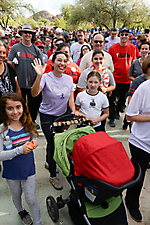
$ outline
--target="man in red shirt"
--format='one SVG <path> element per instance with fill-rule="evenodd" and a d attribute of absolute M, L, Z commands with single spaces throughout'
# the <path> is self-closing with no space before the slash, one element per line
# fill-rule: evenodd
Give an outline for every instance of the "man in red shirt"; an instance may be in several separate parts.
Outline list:
<path fill-rule="evenodd" d="M 110 98 L 110 121 L 109 123 L 111 127 L 115 127 L 115 118 L 118 119 L 120 118 L 119 112 L 121 111 L 125 103 L 128 91 L 130 86 L 130 82 L 131 82 L 128 78 L 128 71 L 133 61 L 134 60 L 138 57 L 140 57 L 140 54 L 138 50 L 138 53 L 136 47 L 128 42 L 129 36 L 129 29 L 125 27 L 121 29 L 120 34 L 120 43 L 115 44 L 110 47 L 108 52 L 112 57 L 113 62 L 114 66 L 114 71 L 113 73 L 116 84 L 116 88 L 113 92 L 111 97 Z M 115 104 L 116 100 L 117 102 L 116 106 Z"/>

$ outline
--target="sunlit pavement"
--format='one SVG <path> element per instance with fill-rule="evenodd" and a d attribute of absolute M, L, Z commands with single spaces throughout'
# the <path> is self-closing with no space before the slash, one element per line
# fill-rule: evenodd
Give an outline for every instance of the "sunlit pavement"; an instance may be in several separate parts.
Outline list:
<path fill-rule="evenodd" d="M 39 137 L 38 139 L 39 143 L 39 147 L 34 151 L 35 155 L 37 172 L 37 198 L 40 205 L 41 210 L 42 224 L 45 225 L 54 225 L 52 224 L 61 225 L 73 225 L 73 223 L 68 215 L 68 211 L 67 206 L 59 211 L 60 215 L 59 219 L 57 223 L 53 223 L 49 216 L 47 212 L 46 203 L 46 197 L 50 195 L 57 198 L 61 193 L 65 199 L 69 194 L 70 187 L 67 181 L 63 176 L 61 172 L 58 175 L 63 185 L 63 190 L 59 191 L 55 190 L 49 182 L 49 175 L 48 171 L 44 168 L 45 160 L 45 149 L 46 143 L 43 134 L 41 130 L 39 130 Z M 7 184 L 5 180 L 0 177 L 0 225 L 21 225 L 22 223 L 12 202 L 11 195 Z M 141 210 L 143 217 L 143 222 L 139 223 L 134 222 L 129 215 L 129 224 L 132 225 L 140 224 L 142 225 L 150 225 L 150 170 L 148 170 L 147 173 L 144 186 L 140 200 L 141 204 Z M 122 122 L 124 114 L 120 114 L 121 116 L 120 120 L 116 120 L 116 128 L 111 128 L 107 122 L 106 126 L 106 130 L 109 135 L 118 140 L 122 142 L 129 156 L 130 157 L 128 144 L 129 130 L 125 131 L 122 128 Z M 26 203 L 23 194 L 23 205 L 26 209 L 30 211 Z"/>

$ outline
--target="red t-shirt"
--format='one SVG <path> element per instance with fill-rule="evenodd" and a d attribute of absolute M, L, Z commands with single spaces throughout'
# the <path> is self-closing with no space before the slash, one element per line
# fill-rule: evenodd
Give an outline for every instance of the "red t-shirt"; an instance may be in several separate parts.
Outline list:
<path fill-rule="evenodd" d="M 54 50 L 53 48 L 51 52 L 51 50 L 50 48 L 47 52 L 48 60 L 50 56 L 54 54 Z"/>
<path fill-rule="evenodd" d="M 113 71 L 114 78 L 116 83 L 128 83 L 132 82 L 128 79 L 128 71 L 134 59 L 135 60 L 139 55 L 140 57 L 140 53 L 138 51 L 137 53 L 137 48 L 133 45 L 129 43 L 128 42 L 126 46 L 121 46 L 118 42 L 110 47 L 108 52 L 112 57 L 113 62 L 114 66 L 114 73 Z"/>

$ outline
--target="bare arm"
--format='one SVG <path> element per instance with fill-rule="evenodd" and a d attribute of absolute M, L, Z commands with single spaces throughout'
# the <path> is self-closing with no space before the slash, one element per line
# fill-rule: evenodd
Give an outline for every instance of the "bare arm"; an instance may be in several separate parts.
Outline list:
<path fill-rule="evenodd" d="M 75 113 L 75 109 L 74 96 L 74 92 L 72 90 L 70 93 L 69 102 L 69 106 L 72 112 Z"/>
<path fill-rule="evenodd" d="M 38 96 L 42 90 L 42 86 L 41 88 L 40 83 L 42 76 L 37 76 L 35 81 L 32 87 L 31 88 L 31 95 L 34 97 Z"/>
<path fill-rule="evenodd" d="M 80 112 L 79 111 L 80 107 L 76 105 L 75 104 L 75 108 L 78 113 L 79 113 L 79 116 L 83 116 L 88 120 L 89 120 L 88 116 Z"/>
<path fill-rule="evenodd" d="M 128 73 L 128 79 L 132 81 L 135 79 L 132 73 Z"/>
<path fill-rule="evenodd" d="M 16 93 L 18 93 L 21 97 L 22 95 L 21 90 L 18 83 L 17 78 L 18 77 L 15 77 L 16 85 Z"/>
<path fill-rule="evenodd" d="M 83 88 L 77 88 L 77 94 L 80 92 L 84 91 L 85 89 L 86 91 L 86 88 L 82 89 Z"/>
<path fill-rule="evenodd" d="M 41 65 L 41 63 L 40 59 L 35 59 L 33 62 L 35 63 L 31 63 L 31 64 L 35 70 L 37 74 L 37 75 L 36 79 L 31 89 L 31 93 L 33 97 L 36 97 L 42 90 L 42 86 L 41 88 L 40 83 L 44 70 L 45 70 L 45 66 Z"/>
<path fill-rule="evenodd" d="M 150 115 L 143 114 L 139 114 L 135 116 L 130 116 L 126 115 L 126 119 L 129 121 L 134 122 L 150 122 Z"/>
<path fill-rule="evenodd" d="M 13 65 L 13 62 L 11 61 L 7 61 L 7 63 L 8 63 L 12 65 Z"/>

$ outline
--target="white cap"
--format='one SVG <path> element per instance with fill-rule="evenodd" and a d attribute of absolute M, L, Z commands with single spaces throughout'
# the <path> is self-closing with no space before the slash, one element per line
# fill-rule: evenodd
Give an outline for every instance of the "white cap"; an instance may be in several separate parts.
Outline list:
<path fill-rule="evenodd" d="M 56 30 L 56 34 L 59 34 L 63 32 L 64 31 L 60 28 L 57 28 Z"/>
<path fill-rule="evenodd" d="M 10 34 L 9 31 L 5 30 L 5 35 L 9 35 Z"/>

